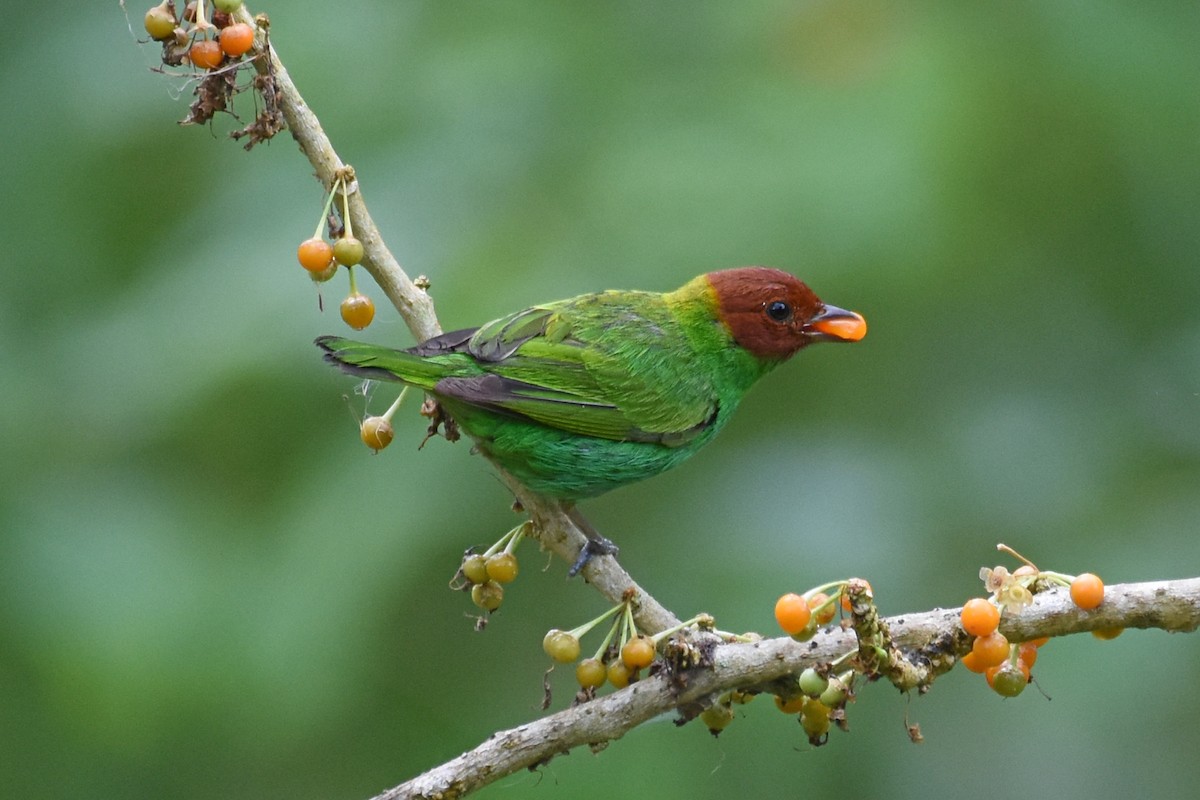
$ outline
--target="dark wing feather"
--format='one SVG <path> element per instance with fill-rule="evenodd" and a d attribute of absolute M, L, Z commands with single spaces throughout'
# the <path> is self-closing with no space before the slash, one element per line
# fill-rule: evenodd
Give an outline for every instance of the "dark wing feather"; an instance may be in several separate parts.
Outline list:
<path fill-rule="evenodd" d="M 606 402 L 582 399 L 579 395 L 569 394 L 491 373 L 469 377 L 449 377 L 441 380 L 433 387 L 436 394 L 476 407 L 511 416 L 527 418 L 555 428 L 585 435 L 624 441 L 652 442 L 672 447 L 687 443 L 716 420 L 717 408 L 715 402 L 708 416 L 686 429 L 666 432 L 645 431 L 633 426 L 618 406 Z"/>
<path fill-rule="evenodd" d="M 441 334 L 431 338 L 414 347 L 407 350 L 411 354 L 425 357 L 441 355 L 454 352 L 461 352 L 470 339 L 480 329 L 476 328 L 467 328 Z"/>

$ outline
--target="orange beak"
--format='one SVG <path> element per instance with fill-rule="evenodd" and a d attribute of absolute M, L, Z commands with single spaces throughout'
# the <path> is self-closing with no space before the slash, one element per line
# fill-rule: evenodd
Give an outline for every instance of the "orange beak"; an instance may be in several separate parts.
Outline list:
<path fill-rule="evenodd" d="M 860 314 L 830 305 L 826 305 L 821 313 L 808 322 L 805 329 L 825 341 L 857 342 L 864 338 L 867 332 L 867 324 L 865 320 Z"/>

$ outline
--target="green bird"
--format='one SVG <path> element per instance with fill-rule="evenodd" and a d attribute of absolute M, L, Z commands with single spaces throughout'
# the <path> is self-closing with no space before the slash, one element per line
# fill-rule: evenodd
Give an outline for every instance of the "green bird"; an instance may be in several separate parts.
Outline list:
<path fill-rule="evenodd" d="M 531 307 L 481 326 L 445 333 L 404 351 L 325 335 L 315 340 L 327 359 L 352 375 L 413 385 L 432 395 L 489 458 L 538 495 L 573 503 L 655 475 L 681 463 L 714 438 L 754 383 L 809 344 L 824 341 L 859 341 L 867 333 L 861 315 L 823 303 L 804 283 L 783 271 L 762 267 L 747 267 L 706 273 L 672 292 L 604 291 Z"/>

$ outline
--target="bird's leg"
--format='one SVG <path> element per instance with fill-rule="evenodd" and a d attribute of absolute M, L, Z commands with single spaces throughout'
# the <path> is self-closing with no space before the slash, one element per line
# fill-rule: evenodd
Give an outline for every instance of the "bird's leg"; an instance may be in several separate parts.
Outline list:
<path fill-rule="evenodd" d="M 455 421 L 432 396 L 426 395 L 419 413 L 430 419 L 426 435 L 417 449 L 422 449 L 429 439 L 441 433 L 446 440 L 450 442 L 456 441 L 461 437 Z"/>
<path fill-rule="evenodd" d="M 566 514 L 581 532 L 587 537 L 587 541 L 580 550 L 577 559 L 568 571 L 568 576 L 573 577 L 581 571 L 591 558 L 595 556 L 608 555 L 616 556 L 620 549 L 611 541 L 600 534 L 594 528 L 579 511 L 577 507 L 572 505 L 568 508 L 564 509 Z"/>

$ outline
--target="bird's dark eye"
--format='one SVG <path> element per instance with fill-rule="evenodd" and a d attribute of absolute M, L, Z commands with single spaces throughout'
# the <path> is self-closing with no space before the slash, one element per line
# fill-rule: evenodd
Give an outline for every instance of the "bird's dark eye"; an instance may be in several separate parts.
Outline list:
<path fill-rule="evenodd" d="M 793 313 L 791 307 L 788 303 L 776 300 L 768 303 L 766 307 L 766 313 L 772 320 L 781 323 L 786 322 L 791 319 Z"/>

